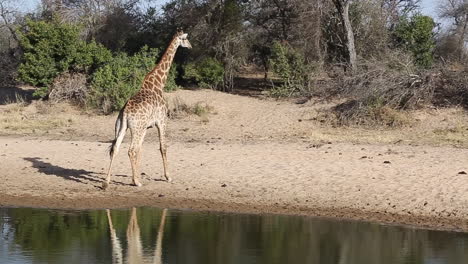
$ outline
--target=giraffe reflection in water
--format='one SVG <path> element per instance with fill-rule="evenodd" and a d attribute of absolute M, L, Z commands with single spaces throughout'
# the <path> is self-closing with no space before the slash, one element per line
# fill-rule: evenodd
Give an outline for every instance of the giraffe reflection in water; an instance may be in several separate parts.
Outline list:
<path fill-rule="evenodd" d="M 435 231 L 351 221 L 337 221 L 305 217 L 272 215 L 243 215 L 220 213 L 171 210 L 163 210 L 155 208 L 139 208 L 127 210 L 65 211 L 23 208 L 0 208 L 0 263 L 29 263 L 66 264 L 79 263 L 146 263 L 237 264 L 252 263 L 267 264 L 300 263 L 323 264 L 423 264 L 435 263 L 446 264 L 466 264 L 468 257 L 468 233 L 447 232 Z"/>
<path fill-rule="evenodd" d="M 132 208 L 131 213 L 130 220 L 128 224 L 126 233 L 127 243 L 126 257 L 124 257 L 122 245 L 118 237 L 112 221 L 111 213 L 109 209 L 106 210 L 110 233 L 112 248 L 112 263 L 122 264 L 120 263 L 134 264 L 147 263 L 158 264 L 162 264 L 162 241 L 164 233 L 164 229 L 167 212 L 167 209 L 163 209 L 157 234 L 155 250 L 153 256 L 144 256 L 144 253 L 141 240 L 140 228 L 138 223 L 137 212 L 137 208 Z"/>

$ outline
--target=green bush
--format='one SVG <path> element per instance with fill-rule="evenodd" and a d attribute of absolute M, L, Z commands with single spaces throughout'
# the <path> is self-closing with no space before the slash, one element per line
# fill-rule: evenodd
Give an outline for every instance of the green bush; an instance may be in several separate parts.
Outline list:
<path fill-rule="evenodd" d="M 72 66 L 76 71 L 78 71 L 89 74 L 93 72 L 98 68 L 109 62 L 112 58 L 112 52 L 106 48 L 102 45 L 97 43 L 94 41 L 87 43 L 83 41 L 79 41 L 78 50 L 74 59 Z"/>
<path fill-rule="evenodd" d="M 123 107 L 127 100 L 141 88 L 142 82 L 147 73 L 154 67 L 159 51 L 156 49 L 149 49 L 145 46 L 141 51 L 130 57 L 125 53 L 119 53 L 107 64 L 99 68 L 91 77 L 91 83 L 90 92 L 87 99 L 88 105 L 99 109 L 107 113 L 115 110 L 119 110 Z M 170 70 L 165 89 L 165 91 L 178 89 L 174 79 L 176 74 L 174 63 Z"/>
<path fill-rule="evenodd" d="M 195 63 L 191 63 L 187 64 L 184 68 L 184 79 L 186 80 L 195 82 L 198 85 L 203 88 L 215 88 L 222 84 L 224 75 L 224 69 L 221 63 L 217 60 L 213 58 L 209 57 Z"/>
<path fill-rule="evenodd" d="M 30 20 L 26 22 L 25 30 L 19 32 L 20 44 L 24 52 L 23 62 L 19 65 L 19 78 L 26 83 L 36 86 L 48 86 L 56 76 L 63 71 L 67 70 L 76 55 L 78 47 L 77 43 L 79 30 L 76 26 L 67 24 L 49 23 L 42 21 L 37 22 Z"/>
<path fill-rule="evenodd" d="M 101 45 L 94 42 L 87 43 L 79 38 L 79 28 L 77 25 L 55 22 L 36 21 L 28 20 L 24 29 L 19 32 L 20 45 L 24 53 L 23 58 L 18 70 L 18 78 L 23 82 L 40 88 L 34 94 L 39 97 L 43 97 L 47 96 L 49 92 L 48 88 L 56 77 L 62 73 L 72 70 L 81 71 L 86 73 L 98 67 L 103 64 L 111 58 L 111 52 Z"/>
<path fill-rule="evenodd" d="M 399 23 L 395 31 L 395 34 L 398 45 L 410 50 L 413 54 L 416 64 L 426 68 L 432 65 L 434 58 L 435 40 L 433 31 L 435 24 L 431 17 L 418 14 L 416 14 L 409 19 L 405 18 Z"/>
<path fill-rule="evenodd" d="M 271 56 L 269 61 L 270 67 L 273 71 L 276 77 L 280 78 L 281 82 L 281 86 L 275 86 L 271 91 L 271 95 L 278 97 L 290 96 L 295 93 L 303 90 L 308 87 L 309 76 L 311 69 L 305 62 L 304 56 L 297 51 L 290 47 L 279 42 L 274 42 L 271 51 Z"/>
<path fill-rule="evenodd" d="M 179 87 L 176 83 L 175 79 L 176 79 L 178 73 L 177 70 L 177 64 L 175 63 L 173 63 L 170 69 L 169 73 L 164 89 L 167 92 L 175 91 L 175 90 L 179 89 Z"/>

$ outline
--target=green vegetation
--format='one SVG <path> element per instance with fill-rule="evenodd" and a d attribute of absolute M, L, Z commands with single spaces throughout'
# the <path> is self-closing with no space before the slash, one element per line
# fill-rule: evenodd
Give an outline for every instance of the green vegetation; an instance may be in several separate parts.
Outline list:
<path fill-rule="evenodd" d="M 308 81 L 311 68 L 310 66 L 306 64 L 303 55 L 290 46 L 278 42 L 274 42 L 271 49 L 270 66 L 275 75 L 280 78 L 281 82 L 280 86 L 275 87 L 271 90 L 271 94 L 276 97 L 281 97 L 290 96 L 308 87 Z"/>
<path fill-rule="evenodd" d="M 19 67 L 19 78 L 26 83 L 41 87 L 49 85 L 58 74 L 68 70 L 73 62 L 78 52 L 78 41 L 79 30 L 77 26 L 55 22 L 50 23 L 43 21 L 37 22 L 30 20 L 26 22 L 26 30 L 20 33 L 20 44 L 24 52 L 24 56 L 23 61 Z"/>
<path fill-rule="evenodd" d="M 55 21 L 49 22 L 28 20 L 23 31 L 19 31 L 20 41 L 20 45 L 24 52 L 23 60 L 18 69 L 18 76 L 21 81 L 34 86 L 40 87 L 35 93 L 36 96 L 42 98 L 48 95 L 50 86 L 54 79 L 62 73 L 69 71 L 76 71 L 89 72 L 97 68 L 111 59 L 111 53 L 105 47 L 95 42 L 86 43 L 79 38 L 80 29 L 77 25 L 62 23 Z"/>
<path fill-rule="evenodd" d="M 435 24 L 431 17 L 430 17 L 417 14 L 408 19 L 404 16 L 396 29 L 395 34 L 399 45 L 412 52 L 416 62 L 419 66 L 427 68 L 433 64 L 434 58 L 435 42 L 433 30 L 434 30 Z"/>
<path fill-rule="evenodd" d="M 184 75 L 184 79 L 193 82 L 201 87 L 214 89 L 221 85 L 223 81 L 224 71 L 222 64 L 217 60 L 213 58 L 208 57 L 201 60 L 201 61 L 193 63 L 188 63 L 184 68 L 185 73 Z"/>
<path fill-rule="evenodd" d="M 24 52 L 24 58 L 18 69 L 20 80 L 28 84 L 39 87 L 33 94 L 37 97 L 43 98 L 49 95 L 53 81 L 65 72 L 79 72 L 88 74 L 89 84 L 88 93 L 86 97 L 87 105 L 101 110 L 107 113 L 120 109 L 124 104 L 141 86 L 142 80 L 154 66 L 159 55 L 159 49 L 150 49 L 145 46 L 137 53 L 131 56 L 123 52 L 117 53 L 113 56 L 110 50 L 93 41 L 87 43 L 79 38 L 80 29 L 77 25 L 60 23 L 56 21 L 49 22 L 28 20 L 24 31 L 20 32 L 20 44 Z M 176 90 L 178 86 L 175 82 L 176 72 L 176 65 L 172 65 L 165 89 L 169 91 Z"/>
<path fill-rule="evenodd" d="M 125 53 L 120 53 L 115 56 L 105 65 L 96 70 L 91 76 L 91 86 L 88 99 L 88 104 L 92 106 L 100 109 L 107 113 L 121 109 L 125 103 L 141 86 L 143 79 L 155 64 L 155 59 L 159 51 L 155 49 L 149 49 L 146 47 L 133 56 L 129 56 Z"/>
<path fill-rule="evenodd" d="M 155 6 L 144 9 L 139 8 L 142 0 L 108 1 L 100 10 L 90 10 L 86 1 L 66 1 L 60 6 L 42 4 L 42 12 L 20 16 L 4 16 L 0 29 L 0 79 L 4 84 L 15 85 L 14 80 L 37 87 L 35 95 L 44 99 L 69 100 L 79 96 L 80 104 L 98 108 L 105 112 L 117 110 L 137 89 L 145 72 L 156 62 L 161 52 L 165 49 L 178 28 L 184 28 L 194 49 L 181 49 L 177 52 L 165 89 L 172 92 L 182 84 L 193 84 L 200 87 L 232 92 L 236 89 L 266 90 L 272 97 L 313 96 L 324 98 L 336 97 L 347 100 L 346 105 L 358 102 L 346 115 L 336 112 L 341 117 L 360 117 L 348 123 L 358 123 L 375 111 L 374 97 L 380 102 L 379 107 L 397 112 L 419 107 L 423 104 L 454 105 L 461 103 L 468 107 L 467 90 L 462 77 L 468 72 L 468 26 L 467 7 L 460 1 L 443 0 L 440 5 L 440 17 L 452 24 L 445 28 L 436 27 L 435 18 L 421 15 L 418 1 L 403 0 L 396 6 L 389 2 L 333 0 L 257 1 L 227 0 L 215 5 L 209 0 L 190 1 L 180 0 L 168 0 L 159 11 Z M 6 14 L 17 14 L 10 6 L 4 6 Z M 433 95 L 444 95 L 443 101 Z M 59 88 L 63 84 L 68 84 L 66 89 Z"/>
<path fill-rule="evenodd" d="M 150 49 L 144 46 L 141 51 L 131 56 L 124 53 L 120 53 L 115 56 L 105 65 L 97 69 L 91 76 L 91 81 L 88 99 L 88 105 L 99 109 L 106 113 L 118 110 L 122 108 L 127 100 L 141 88 L 142 82 L 147 73 L 153 68 L 156 63 L 155 58 L 158 57 L 159 49 Z M 166 91 L 172 91 L 178 89 L 174 79 L 176 66 L 174 63 L 170 70 L 165 88 Z"/>

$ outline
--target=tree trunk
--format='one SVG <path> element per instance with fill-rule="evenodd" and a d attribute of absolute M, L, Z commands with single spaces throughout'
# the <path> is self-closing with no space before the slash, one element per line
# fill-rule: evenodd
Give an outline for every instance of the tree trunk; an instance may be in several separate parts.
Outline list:
<path fill-rule="evenodd" d="M 465 56 L 465 39 L 467 31 L 468 21 L 468 14 L 465 15 L 465 16 L 463 25 L 461 29 L 459 41 L 458 45 L 459 53 L 459 57 L 460 61 L 463 61 Z"/>
<path fill-rule="evenodd" d="M 351 23 L 349 17 L 349 10 L 350 0 L 333 0 L 334 3 L 338 11 L 343 24 L 344 29 L 346 34 L 346 45 L 348 53 L 348 63 L 351 70 L 353 73 L 357 68 L 357 57 L 355 48 L 354 35 Z"/>

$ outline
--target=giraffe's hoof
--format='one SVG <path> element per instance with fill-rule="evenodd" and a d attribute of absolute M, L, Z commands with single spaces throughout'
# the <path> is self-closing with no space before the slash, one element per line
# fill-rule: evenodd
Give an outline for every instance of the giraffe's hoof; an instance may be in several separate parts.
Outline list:
<path fill-rule="evenodd" d="M 102 189 L 105 190 L 109 187 L 109 182 L 108 184 L 105 180 L 103 183 L 102 181 Z"/>
<path fill-rule="evenodd" d="M 167 182 L 170 183 L 173 181 L 172 178 L 165 176 L 167 177 L 165 177 Z"/>
<path fill-rule="evenodd" d="M 143 185 L 139 182 L 134 182 L 134 184 L 136 187 L 140 187 Z"/>

